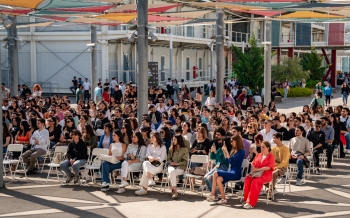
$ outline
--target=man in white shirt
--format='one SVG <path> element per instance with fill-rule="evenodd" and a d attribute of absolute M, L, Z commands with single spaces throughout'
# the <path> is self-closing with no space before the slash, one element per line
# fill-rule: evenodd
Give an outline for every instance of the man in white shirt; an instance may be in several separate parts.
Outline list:
<path fill-rule="evenodd" d="M 120 81 L 119 86 L 119 90 L 121 90 L 124 97 L 124 93 L 125 87 L 122 81 L 121 83 Z"/>
<path fill-rule="evenodd" d="M 113 94 L 115 90 L 114 90 L 116 85 L 118 84 L 116 80 L 116 77 L 113 77 L 110 83 L 111 94 Z"/>
<path fill-rule="evenodd" d="M 86 78 L 84 84 L 83 82 L 84 94 L 84 100 L 87 101 L 85 100 L 89 101 L 90 99 L 90 93 L 91 85 L 89 81 L 88 82 L 88 78 Z"/>
<path fill-rule="evenodd" d="M 270 120 L 266 120 L 265 123 L 265 129 L 264 129 L 259 132 L 263 137 L 264 140 L 269 142 L 272 143 L 273 143 L 273 134 L 277 132 L 271 128 L 272 126 L 272 121 Z"/>
<path fill-rule="evenodd" d="M 234 85 L 233 89 L 231 90 L 231 94 L 233 98 L 238 97 L 237 95 L 238 91 L 238 89 L 237 85 Z"/>
<path fill-rule="evenodd" d="M 38 157 L 39 157 L 46 154 L 47 148 L 49 144 L 49 134 L 48 130 L 45 129 L 45 119 L 41 118 L 38 118 L 36 122 L 36 123 L 38 130 L 35 131 L 32 136 L 30 140 L 30 144 L 33 145 L 31 149 L 22 154 L 23 162 L 27 164 L 28 168 L 27 175 L 37 173 L 38 169 L 36 167 L 34 170 L 34 166 Z"/>
<path fill-rule="evenodd" d="M 230 81 L 227 82 L 233 87 L 235 86 L 235 82 L 233 78 L 232 77 Z"/>

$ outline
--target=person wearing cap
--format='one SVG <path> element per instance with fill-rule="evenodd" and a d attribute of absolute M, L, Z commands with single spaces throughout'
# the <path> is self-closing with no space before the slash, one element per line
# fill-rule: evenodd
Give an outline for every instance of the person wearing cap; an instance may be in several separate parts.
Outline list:
<path fill-rule="evenodd" d="M 22 86 L 23 91 L 22 89 L 21 97 L 26 99 L 29 98 L 31 94 L 31 90 L 24 84 Z M 28 96 L 29 94 L 29 97 Z"/>
<path fill-rule="evenodd" d="M 151 121 L 154 125 L 156 130 L 161 123 L 161 112 L 160 112 L 156 109 L 155 104 L 154 106 L 153 104 L 149 106 L 150 114 L 149 112 L 150 119 L 151 117 Z"/>

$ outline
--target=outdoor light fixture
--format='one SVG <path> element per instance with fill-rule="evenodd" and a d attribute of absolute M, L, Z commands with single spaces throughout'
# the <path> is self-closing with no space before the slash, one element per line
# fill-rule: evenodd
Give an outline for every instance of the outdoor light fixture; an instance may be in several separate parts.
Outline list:
<path fill-rule="evenodd" d="M 214 45 L 214 41 L 212 41 L 206 45 L 209 47 L 210 48 Z"/>
<path fill-rule="evenodd" d="M 22 39 L 17 37 L 13 38 L 17 41 L 22 41 Z"/>
<path fill-rule="evenodd" d="M 6 29 L 10 28 L 13 24 L 13 22 L 4 14 L 2 14 L 0 19 L 2 19 L 2 23 L 3 25 Z"/>
<path fill-rule="evenodd" d="M 158 38 L 151 32 L 149 32 L 149 36 L 151 37 L 151 41 L 154 42 L 158 40 Z"/>
<path fill-rule="evenodd" d="M 8 49 L 9 45 L 9 43 L 7 41 L 4 45 L 3 43 L 3 47 L 6 49 Z"/>
<path fill-rule="evenodd" d="M 128 41 L 133 43 L 134 42 L 136 37 L 137 37 L 137 32 L 136 31 L 133 33 L 132 34 L 128 39 Z"/>
<path fill-rule="evenodd" d="M 158 29 L 154 26 L 148 25 L 147 28 L 149 30 L 155 30 Z"/>
<path fill-rule="evenodd" d="M 93 47 L 97 44 L 93 43 L 89 43 L 90 44 L 86 44 L 88 45 L 86 46 Z"/>
<path fill-rule="evenodd" d="M 92 47 L 89 47 L 87 51 L 90 52 L 92 51 Z"/>

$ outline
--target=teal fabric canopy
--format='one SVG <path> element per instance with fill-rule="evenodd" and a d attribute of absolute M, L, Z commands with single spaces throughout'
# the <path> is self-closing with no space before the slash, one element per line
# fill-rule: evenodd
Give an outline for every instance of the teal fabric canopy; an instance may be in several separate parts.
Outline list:
<path fill-rule="evenodd" d="M 42 10 L 43 9 L 60 8 L 77 8 L 81 7 L 81 8 L 85 7 L 100 6 L 107 5 L 106 3 L 90 2 L 81 1 L 73 0 L 51 0 L 51 2 L 47 5 L 43 6 Z"/>

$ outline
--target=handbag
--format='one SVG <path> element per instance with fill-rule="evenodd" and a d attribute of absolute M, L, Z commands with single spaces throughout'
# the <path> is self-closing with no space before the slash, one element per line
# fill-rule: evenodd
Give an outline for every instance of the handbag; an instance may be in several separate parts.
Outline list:
<path fill-rule="evenodd" d="M 197 167 L 197 166 L 189 171 L 191 172 L 189 173 L 195 174 L 193 175 L 204 176 L 206 173 L 206 169 L 205 171 L 204 167 Z"/>
<path fill-rule="evenodd" d="M 54 159 L 54 161 L 52 161 L 56 164 L 59 164 L 65 160 L 66 160 L 67 157 L 65 156 L 67 156 L 66 153 L 56 153 Z"/>
<path fill-rule="evenodd" d="M 256 172 L 252 172 L 250 173 L 251 177 L 257 178 L 262 176 L 260 175 L 262 175 L 264 171 L 260 171 Z"/>
<path fill-rule="evenodd" d="M 145 159 L 148 161 L 154 166 L 157 167 L 161 165 L 161 163 L 157 160 L 155 160 L 151 162 L 149 160 L 148 158 Z"/>
<path fill-rule="evenodd" d="M 94 159 L 98 159 L 100 161 L 104 161 L 114 164 L 121 162 L 118 160 L 113 156 L 105 155 L 106 154 L 101 154 L 99 155 Z"/>

